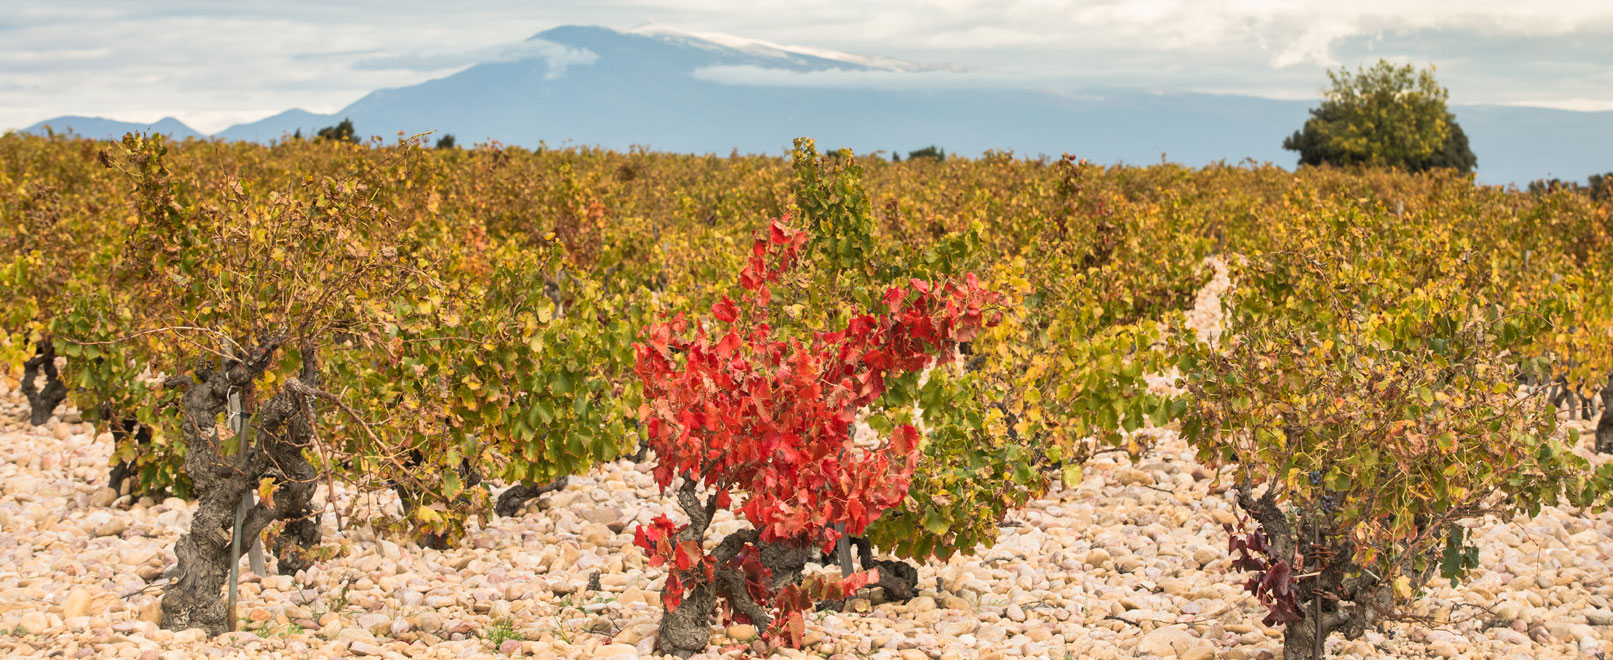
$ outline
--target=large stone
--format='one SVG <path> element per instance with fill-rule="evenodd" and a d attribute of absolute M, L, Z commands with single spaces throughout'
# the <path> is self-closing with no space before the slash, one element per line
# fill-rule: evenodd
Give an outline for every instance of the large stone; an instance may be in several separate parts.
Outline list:
<path fill-rule="evenodd" d="M 89 615 L 95 595 L 86 590 L 74 590 L 69 595 L 64 605 L 62 614 L 63 618 L 71 618 Z"/>
<path fill-rule="evenodd" d="M 1207 644 L 1202 644 L 1191 647 L 1179 655 L 1180 660 L 1213 660 L 1216 654 L 1214 648 Z"/>
<path fill-rule="evenodd" d="M 385 649 L 375 644 L 363 641 L 352 641 L 348 646 L 348 651 L 355 655 L 364 656 L 379 656 L 385 654 Z"/>
<path fill-rule="evenodd" d="M 621 520 L 622 516 L 622 512 L 612 507 L 592 507 L 583 511 L 581 515 L 583 519 L 596 524 L 604 525 Z"/>
<path fill-rule="evenodd" d="M 139 612 L 138 620 L 153 624 L 160 624 L 162 613 L 160 599 L 152 599 L 146 605 L 142 606 Z"/>
<path fill-rule="evenodd" d="M 444 620 L 442 616 L 432 611 L 425 611 L 418 615 L 414 623 L 420 630 L 431 633 L 435 633 L 440 631 L 444 624 Z"/>
<path fill-rule="evenodd" d="M 1373 647 L 1364 641 L 1360 640 L 1352 640 L 1346 642 L 1339 651 L 1342 655 L 1365 658 L 1373 656 Z"/>
<path fill-rule="evenodd" d="M 48 629 L 49 623 L 47 618 L 42 612 L 36 611 L 29 611 L 20 616 L 19 626 L 25 633 L 37 635 L 42 634 Z"/>
<path fill-rule="evenodd" d="M 261 637 L 253 632 L 245 631 L 231 631 L 220 635 L 215 639 L 221 646 L 238 646 L 257 641 L 261 641 Z"/>
<path fill-rule="evenodd" d="M 1137 650 L 1138 655 L 1153 655 L 1169 658 L 1179 657 L 1196 647 L 1205 644 L 1200 640 L 1192 636 L 1182 626 L 1173 625 L 1158 628 L 1146 634 L 1138 643 Z"/>
<path fill-rule="evenodd" d="M 1439 640 L 1428 645 L 1428 650 L 1434 655 L 1441 658 L 1456 658 L 1460 653 L 1454 644 L 1448 641 L 1443 640 Z"/>
<path fill-rule="evenodd" d="M 90 506 L 100 508 L 110 507 L 114 501 L 118 498 L 118 492 L 110 487 L 107 487 L 98 489 L 92 493 L 89 499 Z"/>
<path fill-rule="evenodd" d="M 360 614 L 356 619 L 356 623 L 363 629 L 373 634 L 386 634 L 390 632 L 391 622 L 391 618 L 383 614 L 376 613 Z"/>
<path fill-rule="evenodd" d="M 748 642 L 756 638 L 757 634 L 757 630 L 754 625 L 746 624 L 737 624 L 728 626 L 726 630 L 727 636 L 739 642 Z"/>
<path fill-rule="evenodd" d="M 121 535 L 128 527 L 128 522 L 123 516 L 116 516 L 97 525 L 94 530 L 94 534 L 101 537 Z"/>
<path fill-rule="evenodd" d="M 1532 642 L 1525 633 L 1509 628 L 1496 628 L 1492 634 L 1496 641 L 1511 645 L 1531 646 Z"/>
<path fill-rule="evenodd" d="M 599 660 L 615 660 L 639 657 L 639 652 L 636 646 L 627 644 L 618 644 L 614 643 L 599 646 L 594 652 L 592 657 Z"/>
<path fill-rule="evenodd" d="M 1130 468 L 1125 468 L 1120 471 L 1117 478 L 1120 483 L 1127 486 L 1134 485 L 1153 485 L 1155 482 L 1155 476 L 1151 473 L 1146 471 Z"/>
<path fill-rule="evenodd" d="M 653 637 L 659 626 L 653 623 L 641 623 L 643 624 L 630 625 L 623 628 L 612 640 L 614 643 L 623 644 L 636 645 L 639 641 L 649 637 Z"/>

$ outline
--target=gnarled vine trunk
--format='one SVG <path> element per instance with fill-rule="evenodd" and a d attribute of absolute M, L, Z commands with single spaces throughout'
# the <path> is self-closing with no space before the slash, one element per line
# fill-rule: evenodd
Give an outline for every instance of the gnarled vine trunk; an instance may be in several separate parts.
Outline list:
<path fill-rule="evenodd" d="M 1327 527 L 1318 515 L 1301 515 L 1297 530 L 1276 502 L 1275 491 L 1269 490 L 1260 498 L 1255 498 L 1246 483 L 1236 487 L 1238 506 L 1259 523 L 1270 544 L 1269 559 L 1274 562 L 1284 560 L 1296 568 L 1304 565 L 1305 575 L 1296 579 L 1293 588 L 1304 619 L 1284 625 L 1284 660 L 1322 660 L 1327 636 L 1337 632 L 1350 639 L 1358 638 L 1376 622 L 1378 610 L 1388 610 L 1393 604 L 1390 590 L 1369 572 L 1359 570 L 1351 560 L 1355 548 L 1346 536 L 1324 531 Z"/>
<path fill-rule="evenodd" d="M 35 426 L 41 426 L 48 422 L 55 410 L 65 398 L 68 392 L 65 384 L 61 379 L 55 364 L 54 344 L 48 339 L 37 342 L 35 356 L 25 361 L 20 388 L 30 406 L 30 423 Z M 36 381 L 42 375 L 45 380 L 42 388 Z"/>
<path fill-rule="evenodd" d="M 671 611 L 664 612 L 659 626 L 655 649 L 659 653 L 670 654 L 685 658 L 703 651 L 708 645 L 711 632 L 710 616 L 716 605 L 715 584 L 699 582 L 686 590 L 679 605 Z M 678 502 L 690 519 L 689 525 L 678 534 L 677 540 L 703 544 L 705 535 L 716 509 L 715 497 L 703 502 L 698 499 L 693 482 L 686 481 L 677 493 Z M 716 553 L 720 565 L 733 557 L 736 550 L 728 551 L 727 557 Z M 753 530 L 745 530 L 736 534 L 754 534 Z M 718 547 L 717 553 L 725 552 L 725 547 Z"/>
<path fill-rule="evenodd" d="M 311 440 L 311 418 L 307 403 L 317 390 L 293 378 L 253 416 L 249 432 L 256 434 L 244 455 L 223 456 L 214 420 L 226 410 L 231 393 L 249 388 L 255 377 L 269 367 L 280 342 L 272 339 L 250 351 L 245 358 L 226 361 L 221 370 L 201 368 L 192 376 L 171 378 L 169 387 L 189 386 L 182 399 L 182 431 L 188 450 L 184 467 L 193 484 L 197 505 L 189 531 L 175 545 L 178 575 L 161 599 L 162 626 L 171 630 L 200 627 L 212 636 L 233 629 L 234 619 L 222 594 L 233 561 L 231 542 L 237 504 L 267 476 L 279 484 L 273 502 L 258 502 L 247 512 L 242 528 L 242 539 L 256 538 L 272 520 L 300 520 L 308 518 L 308 502 L 314 488 L 313 470 L 301 453 Z M 311 348 L 304 352 L 304 377 L 316 374 Z"/>
<path fill-rule="evenodd" d="M 310 505 L 317 487 L 317 472 L 307 460 L 303 450 L 310 448 L 315 437 L 313 423 L 316 418 L 315 397 L 303 396 L 301 414 L 294 414 L 286 425 L 284 436 L 265 446 L 273 464 L 278 470 L 277 480 L 280 484 L 275 493 L 276 517 L 283 525 L 272 550 L 277 559 L 277 569 L 281 574 L 294 575 L 310 566 L 313 560 L 309 552 L 319 543 L 321 536 L 318 511 Z M 319 387 L 320 379 L 313 351 L 305 348 L 303 368 L 298 381 L 314 390 Z"/>
<path fill-rule="evenodd" d="M 873 558 L 871 544 L 865 537 L 853 537 L 850 542 L 856 547 L 858 560 L 861 570 L 877 569 L 877 582 L 868 586 L 882 588 L 886 599 L 890 601 L 903 602 L 910 600 L 917 595 L 918 573 L 914 566 L 899 560 L 881 560 Z"/>
<path fill-rule="evenodd" d="M 390 477 L 388 482 L 400 500 L 405 518 L 411 518 L 421 498 L 418 492 L 406 482 Z M 416 540 L 421 547 L 439 550 L 447 550 L 450 546 L 450 534 L 420 533 Z M 461 459 L 458 469 L 460 479 L 466 488 L 478 487 L 482 480 L 481 473 L 466 459 Z M 417 451 L 411 450 L 403 462 L 405 468 L 411 470 L 417 469 L 424 461 L 424 457 Z M 461 495 L 460 500 L 464 500 L 465 496 Z"/>
<path fill-rule="evenodd" d="M 1602 411 L 1595 432 L 1596 450 L 1601 453 L 1613 453 L 1613 373 L 1610 373 L 1607 386 L 1602 389 L 1600 396 L 1602 403 Z"/>
<path fill-rule="evenodd" d="M 569 484 L 569 477 L 562 477 L 548 484 L 541 484 L 519 483 L 509 488 L 499 495 L 495 504 L 495 513 L 502 517 L 511 517 L 517 515 L 521 509 L 526 503 L 547 493 L 564 489 Z"/>
<path fill-rule="evenodd" d="M 108 421 L 108 426 L 113 439 L 113 453 L 115 457 L 121 448 L 132 442 L 136 445 L 136 454 L 140 451 L 140 447 L 151 444 L 151 430 L 134 419 L 121 416 L 107 406 L 102 405 L 102 418 Z M 108 486 L 121 495 L 133 492 L 134 485 L 138 483 L 138 466 L 131 460 L 120 460 L 111 467 L 108 478 Z"/>
<path fill-rule="evenodd" d="M 760 563 L 770 571 L 773 589 L 800 581 L 806 564 L 821 556 L 815 547 L 784 544 L 760 544 L 759 534 L 753 529 L 743 529 L 725 536 L 711 554 L 717 560 L 713 581 L 687 580 L 688 589 L 678 607 L 663 614 L 656 643 L 656 652 L 686 657 L 704 651 L 708 645 L 711 633 L 711 617 L 715 609 L 717 596 L 721 594 L 735 611 L 746 616 L 757 629 L 764 631 L 772 624 L 772 618 L 766 606 L 754 601 L 746 587 L 744 574 L 729 564 L 748 545 L 760 545 Z M 702 502 L 696 493 L 693 483 L 686 481 L 677 493 L 678 502 L 690 519 L 690 525 L 679 533 L 677 540 L 701 543 L 717 509 L 715 495 Z"/>

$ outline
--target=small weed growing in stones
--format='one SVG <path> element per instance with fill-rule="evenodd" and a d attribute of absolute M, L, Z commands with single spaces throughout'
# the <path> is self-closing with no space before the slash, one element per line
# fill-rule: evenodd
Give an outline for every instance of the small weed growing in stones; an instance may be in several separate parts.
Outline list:
<path fill-rule="evenodd" d="M 349 604 L 349 593 L 350 584 L 345 578 L 332 602 L 332 611 L 339 612 L 345 611 Z"/>
<path fill-rule="evenodd" d="M 295 623 L 289 623 L 283 626 L 271 623 L 265 625 L 257 631 L 258 636 L 266 638 L 275 637 L 293 637 L 302 635 L 305 631 L 303 627 Z"/>
<path fill-rule="evenodd" d="M 499 648 L 505 641 L 512 640 L 520 641 L 524 639 L 520 632 L 515 629 L 513 620 L 507 617 L 496 620 L 487 630 L 484 636 L 495 649 Z"/>

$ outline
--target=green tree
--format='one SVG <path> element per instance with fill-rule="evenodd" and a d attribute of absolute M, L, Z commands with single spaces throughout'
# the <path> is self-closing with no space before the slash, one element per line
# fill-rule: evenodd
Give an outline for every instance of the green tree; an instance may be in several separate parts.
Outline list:
<path fill-rule="evenodd" d="M 1432 67 L 1425 70 L 1380 60 L 1375 65 L 1352 72 L 1345 69 L 1327 72 L 1332 86 L 1324 91 L 1322 101 L 1301 129 L 1284 140 L 1283 148 L 1300 153 L 1299 164 L 1367 165 L 1401 167 L 1415 172 L 1435 168 L 1451 168 L 1466 172 L 1473 171 L 1477 162 L 1466 136 L 1447 108 L 1448 91 L 1435 80 Z"/>
<path fill-rule="evenodd" d="M 924 148 L 910 152 L 907 159 L 912 160 L 922 158 L 927 158 L 939 161 L 945 160 L 946 156 L 944 149 L 931 145 Z"/>
<path fill-rule="evenodd" d="M 1602 174 L 1593 174 L 1588 177 L 1587 184 L 1593 199 L 1613 199 L 1613 172 Z"/>
<path fill-rule="evenodd" d="M 354 126 L 350 119 L 345 117 L 342 121 L 336 125 L 319 129 L 317 133 L 317 138 L 327 140 L 335 140 L 351 142 L 357 142 Z"/>
<path fill-rule="evenodd" d="M 440 149 L 450 149 L 457 148 L 456 140 L 453 134 L 449 133 L 441 136 L 435 144 L 435 148 Z"/>

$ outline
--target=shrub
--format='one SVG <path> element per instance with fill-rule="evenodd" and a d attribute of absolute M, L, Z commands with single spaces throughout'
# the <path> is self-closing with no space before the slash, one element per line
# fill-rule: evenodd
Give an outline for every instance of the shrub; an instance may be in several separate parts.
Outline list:
<path fill-rule="evenodd" d="M 1354 638 L 1381 620 L 1407 616 L 1406 605 L 1434 574 L 1456 582 L 1477 564 L 1477 551 L 1460 522 L 1492 513 L 1535 515 L 1543 505 L 1598 505 L 1608 482 L 1558 438 L 1555 414 L 1539 396 L 1517 396 L 1513 347 L 1528 337 L 1550 332 L 1559 314 L 1549 302 L 1532 309 L 1504 308 L 1487 289 L 1467 287 L 1488 269 L 1479 258 L 1454 256 L 1429 241 L 1439 233 L 1408 230 L 1394 239 L 1376 240 L 1370 226 L 1322 222 L 1304 239 L 1250 260 L 1236 269 L 1237 292 L 1227 300 L 1227 330 L 1220 348 L 1197 343 L 1184 349 L 1181 367 L 1188 393 L 1183 429 L 1204 463 L 1231 467 L 1239 507 L 1253 519 L 1253 528 L 1228 526 L 1236 568 L 1254 573 L 1245 587 L 1271 609 L 1267 625 L 1284 624 L 1286 658 L 1317 658 L 1326 636 L 1338 631 Z"/>
<path fill-rule="evenodd" d="M 357 143 L 358 139 L 355 133 L 355 127 L 349 118 L 344 118 L 342 121 L 335 125 L 322 128 L 317 131 L 316 138 L 323 140 L 339 141 Z"/>
<path fill-rule="evenodd" d="M 310 506 L 320 467 L 363 490 L 384 482 L 402 497 L 407 520 L 371 519 L 373 527 L 418 530 L 427 544 L 443 546 L 458 540 L 464 524 L 490 508 L 480 477 L 491 470 L 512 481 L 554 479 L 618 456 L 634 437 L 622 420 L 636 408 L 636 387 L 609 380 L 614 370 L 627 377 L 635 306 L 573 275 L 557 301 L 545 286 L 561 273 L 565 252 L 548 237 L 531 248 L 485 238 L 478 226 L 402 209 L 423 168 L 424 151 L 411 142 L 374 161 L 358 155 L 346 179 L 298 176 L 284 189 L 264 191 L 247 182 L 170 173 L 163 141 L 130 135 L 118 162 L 134 183 L 136 219 L 98 286 L 73 299 L 74 313 L 55 323 L 74 363 L 171 374 L 153 399 L 166 399 L 173 414 L 153 420 L 173 442 L 151 446 L 160 459 L 180 456 L 198 501 L 192 527 L 177 543 L 178 577 L 162 598 L 163 626 L 222 632 L 234 623 L 220 594 L 233 557 L 228 530 L 239 524 L 243 540 L 271 531 L 283 573 L 307 567 L 320 536 L 316 513 Z M 236 396 L 249 415 L 244 442 L 222 441 L 214 426 Z M 134 380 L 126 373 L 88 382 L 113 389 Z M 260 501 L 237 509 L 254 492 Z"/>
<path fill-rule="evenodd" d="M 1375 66 L 1354 71 L 1327 72 L 1332 86 L 1325 91 L 1321 105 L 1313 110 L 1302 128 L 1283 141 L 1283 149 L 1300 152 L 1300 164 L 1368 165 L 1400 167 L 1415 171 L 1433 168 L 1449 168 L 1468 173 L 1476 167 L 1476 158 L 1470 149 L 1468 139 L 1446 107 L 1447 91 L 1434 80 L 1432 68 L 1420 72 L 1410 65 L 1397 66 L 1381 59 Z"/>
<path fill-rule="evenodd" d="M 937 161 L 943 161 L 947 158 L 944 150 L 934 145 L 931 145 L 908 153 L 908 160 L 927 159 Z"/>
<path fill-rule="evenodd" d="M 874 550 L 916 560 L 973 553 L 996 542 L 999 521 L 1041 491 L 1047 481 L 1034 467 L 1034 451 L 1008 428 L 992 403 L 1006 396 L 998 381 L 977 367 L 997 367 L 995 354 L 990 359 L 955 360 L 920 372 L 887 377 L 885 393 L 864 410 L 866 424 L 879 433 L 890 434 L 906 420 L 923 419 L 926 439 L 906 497 L 869 526 L 865 537 L 847 539 L 846 554 L 854 544 L 861 569 L 879 568 L 879 585 L 888 599 L 904 600 L 917 594 L 917 570 L 899 560 L 875 560 Z M 810 236 L 799 275 L 806 291 L 819 291 L 818 299 L 848 301 L 842 305 L 803 306 L 791 325 L 831 328 L 848 323 L 853 315 L 883 308 L 882 291 L 917 280 L 960 280 L 981 266 L 984 227 L 978 223 L 915 241 L 899 241 L 875 235 L 870 198 L 863 185 L 864 167 L 847 153 L 831 162 L 819 159 L 811 139 L 797 139 L 793 155 L 793 205 Z M 977 341 L 986 340 L 986 334 L 959 347 L 960 352 L 972 353 Z"/>
<path fill-rule="evenodd" d="M 972 276 L 961 282 L 914 282 L 885 289 L 880 313 L 853 315 L 840 331 L 816 332 L 792 324 L 791 312 L 820 292 L 804 290 L 789 276 L 810 236 L 775 220 L 766 238 L 756 240 L 739 282 L 744 292 L 737 303 L 725 297 L 711 308 L 712 322 L 692 322 L 683 316 L 650 327 L 636 352 L 647 403 L 640 411 L 658 460 L 652 473 L 663 490 L 674 487 L 688 523 L 675 523 L 664 515 L 635 531 L 635 542 L 669 572 L 661 594 L 666 607 L 657 644 L 661 652 L 688 654 L 705 649 L 710 616 L 720 602 L 725 617 L 755 624 L 774 642 L 798 647 L 805 629 L 802 611 L 817 599 L 837 599 L 874 578 L 866 572 L 835 580 L 801 577 L 814 552 L 830 552 L 841 535 L 858 535 L 885 510 L 901 502 L 919 457 L 919 432 L 910 424 L 902 424 L 876 447 L 858 446 L 851 433 L 858 411 L 884 395 L 888 380 L 950 359 L 952 348 L 975 337 L 994 312 L 997 294 L 981 289 Z M 703 543 L 714 513 L 728 508 L 742 515 L 750 527 L 726 535 L 709 554 Z M 846 305 L 844 298 L 818 299 L 817 305 Z"/>

